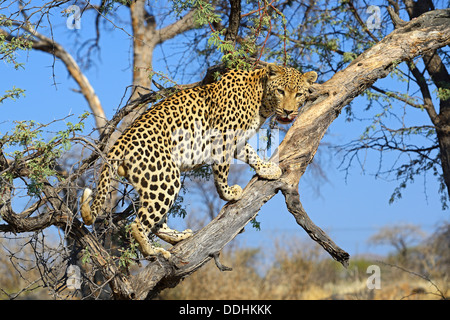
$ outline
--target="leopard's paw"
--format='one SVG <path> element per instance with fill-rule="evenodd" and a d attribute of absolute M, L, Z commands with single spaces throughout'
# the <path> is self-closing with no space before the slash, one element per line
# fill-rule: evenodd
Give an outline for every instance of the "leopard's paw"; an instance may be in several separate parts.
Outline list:
<path fill-rule="evenodd" d="M 262 165 L 261 166 L 257 172 L 258 176 L 265 179 L 272 180 L 278 179 L 281 176 L 282 172 L 279 166 L 272 162 L 267 162 Z"/>
<path fill-rule="evenodd" d="M 238 200 L 241 198 L 242 194 L 242 188 L 238 185 L 235 185 L 228 187 L 221 196 L 222 199 L 226 201 Z"/>

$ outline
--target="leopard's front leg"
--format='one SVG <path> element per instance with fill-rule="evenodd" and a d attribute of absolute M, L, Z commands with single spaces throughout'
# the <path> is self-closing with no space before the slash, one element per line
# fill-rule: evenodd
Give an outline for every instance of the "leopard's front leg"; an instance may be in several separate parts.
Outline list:
<path fill-rule="evenodd" d="M 225 201 L 238 200 L 242 197 L 242 188 L 238 185 L 228 186 L 228 177 L 230 165 L 227 163 L 223 164 L 213 164 L 212 166 L 215 185 L 220 197 Z"/>
<path fill-rule="evenodd" d="M 274 180 L 280 177 L 282 172 L 279 166 L 273 162 L 264 161 L 260 158 L 255 150 L 247 142 L 242 149 L 241 147 L 236 154 L 236 159 L 243 161 L 247 163 L 255 170 L 257 175 L 262 178 L 270 180 Z"/>

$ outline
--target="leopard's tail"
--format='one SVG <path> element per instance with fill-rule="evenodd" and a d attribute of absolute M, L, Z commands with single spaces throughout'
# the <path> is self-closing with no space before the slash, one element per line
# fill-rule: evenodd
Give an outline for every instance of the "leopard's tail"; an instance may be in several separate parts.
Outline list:
<path fill-rule="evenodd" d="M 85 188 L 82 195 L 80 199 L 81 209 L 81 214 L 83 221 L 86 225 L 90 225 L 94 222 L 96 214 L 94 215 L 92 213 L 90 205 L 90 201 L 92 200 L 92 190 L 89 188 Z"/>
<path fill-rule="evenodd" d="M 86 188 L 83 193 L 80 199 L 81 210 L 81 214 L 83 221 L 86 225 L 90 225 L 94 223 L 95 220 L 102 208 L 106 200 L 109 191 L 111 180 L 111 176 L 112 172 L 117 172 L 120 176 L 125 176 L 125 171 L 123 166 L 119 165 L 119 161 L 112 161 L 109 163 L 105 163 L 101 172 L 100 178 L 97 185 L 97 191 L 95 197 L 91 197 L 93 192 L 90 188 Z M 89 204 L 93 198 L 92 206 Z M 111 151 L 110 154 L 114 154 Z"/>

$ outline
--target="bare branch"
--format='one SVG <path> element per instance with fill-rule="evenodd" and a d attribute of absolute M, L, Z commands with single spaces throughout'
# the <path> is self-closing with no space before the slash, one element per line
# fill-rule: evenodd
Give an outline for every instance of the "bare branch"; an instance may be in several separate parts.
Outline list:
<path fill-rule="evenodd" d="M 211 255 L 214 259 L 216 265 L 219 270 L 223 272 L 226 271 L 232 271 L 232 268 L 225 266 L 220 262 L 219 257 L 219 253 L 216 253 Z"/>
<path fill-rule="evenodd" d="M 369 36 L 369 37 L 373 39 L 373 41 L 378 42 L 379 40 L 368 28 L 366 24 L 362 19 L 354 6 L 353 1 L 349 0 L 347 3 L 351 11 L 360 25 L 363 29 Z"/>
<path fill-rule="evenodd" d="M 394 3 L 393 1 L 389 1 L 390 4 L 395 6 L 395 11 L 390 7 L 387 8 L 387 9 L 392 21 L 393 21 L 395 27 L 402 27 L 406 25 L 408 23 L 400 19 L 399 15 L 398 17 L 399 8 L 398 3 Z"/>
<path fill-rule="evenodd" d="M 387 96 L 388 97 L 394 98 L 407 104 L 415 108 L 420 109 L 424 108 L 424 105 L 418 104 L 411 101 L 413 99 L 409 99 L 401 96 L 392 92 L 389 92 L 378 87 L 373 85 L 374 86 L 371 86 L 372 89 Z"/>
<path fill-rule="evenodd" d="M 194 18 L 194 10 L 188 12 L 185 16 L 173 23 L 157 31 L 158 43 L 161 43 L 173 38 L 176 36 L 194 28 L 195 26 L 193 16 Z"/>
<path fill-rule="evenodd" d="M 316 226 L 310 219 L 306 213 L 300 201 L 298 192 L 297 188 L 292 188 L 290 189 L 281 189 L 282 192 L 285 197 L 287 208 L 294 217 L 299 225 L 306 231 L 311 238 L 319 244 L 336 260 L 341 263 L 344 267 L 348 267 L 349 259 L 349 254 L 340 248 L 327 236 L 323 230 Z"/>
<path fill-rule="evenodd" d="M 60 58 L 65 65 L 69 73 L 79 86 L 82 93 L 88 103 L 91 110 L 93 112 L 97 127 L 101 131 L 106 122 L 106 116 L 102 107 L 99 99 L 89 81 L 75 60 L 60 44 L 36 31 L 30 24 L 25 25 L 21 23 L 20 27 L 31 34 L 36 38 L 31 40 L 33 49 L 45 52 Z M 0 34 L 3 34 L 7 40 L 12 38 L 13 36 L 0 28 Z"/>

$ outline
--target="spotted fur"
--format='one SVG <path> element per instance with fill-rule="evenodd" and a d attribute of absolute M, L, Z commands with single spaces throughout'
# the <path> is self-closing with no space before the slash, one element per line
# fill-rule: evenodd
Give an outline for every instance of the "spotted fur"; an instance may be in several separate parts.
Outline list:
<path fill-rule="evenodd" d="M 90 207 L 89 203 L 92 199 L 90 188 L 85 190 L 81 199 L 81 212 L 84 223 L 89 225 L 94 222 L 108 195 L 111 176 L 115 172 L 128 180 L 139 194 L 140 204 L 136 217 L 131 226 L 132 234 L 136 240 L 142 253 L 146 256 L 161 253 L 167 258 L 171 255 L 165 249 L 152 247 L 146 235 L 152 232 L 165 241 L 174 244 L 193 235 L 190 229 L 181 232 L 168 228 L 166 221 L 166 217 L 181 187 L 180 172 L 194 169 L 206 163 L 211 164 L 216 188 L 220 197 L 225 200 L 238 200 L 243 192 L 239 185 L 228 186 L 228 176 L 230 163 L 233 158 L 240 159 L 251 165 L 260 177 L 268 179 L 277 179 L 281 174 L 280 168 L 275 164 L 261 160 L 253 148 L 245 142 L 253 136 L 267 118 L 276 113 L 277 120 L 283 124 L 294 120 L 311 84 L 318 78 L 314 71 L 303 74 L 292 68 L 287 68 L 270 64 L 265 68 L 252 71 L 233 70 L 222 76 L 220 80 L 212 84 L 179 91 L 148 110 L 127 129 L 112 147 L 108 155 L 108 161 L 103 167 L 95 196 Z"/>

